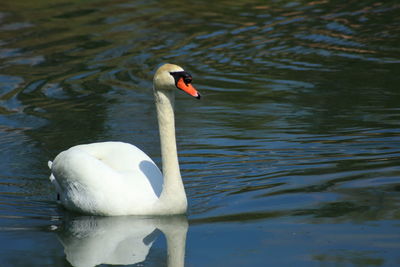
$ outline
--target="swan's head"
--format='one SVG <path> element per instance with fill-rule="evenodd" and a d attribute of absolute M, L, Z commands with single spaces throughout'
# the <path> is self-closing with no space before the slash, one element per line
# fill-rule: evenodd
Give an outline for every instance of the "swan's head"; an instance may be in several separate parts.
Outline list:
<path fill-rule="evenodd" d="M 165 64 L 159 67 L 154 76 L 153 82 L 155 90 L 173 90 L 177 88 L 181 90 L 198 99 L 200 99 L 200 95 L 198 91 L 191 85 L 192 80 L 192 76 L 182 68 L 180 66 L 172 64 Z"/>

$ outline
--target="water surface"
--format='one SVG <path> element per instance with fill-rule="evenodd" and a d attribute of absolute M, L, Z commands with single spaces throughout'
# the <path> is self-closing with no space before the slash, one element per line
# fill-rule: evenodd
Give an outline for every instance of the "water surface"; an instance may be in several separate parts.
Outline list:
<path fill-rule="evenodd" d="M 400 47 L 399 4 L 395 1 L 209 1 L 13 1 L 3 0 L 0 7 L 0 237 L 2 266 L 91 266 L 99 264 L 137 264 L 141 266 L 184 265 L 189 266 L 395 266 L 400 264 L 399 192 L 400 188 Z M 135 144 L 160 164 L 159 144 L 151 88 L 152 75 L 157 66 L 165 62 L 179 64 L 192 73 L 196 85 L 203 97 L 200 102 L 177 91 L 176 105 L 177 137 L 181 168 L 189 203 L 188 219 L 130 218 L 108 219 L 92 217 L 76 217 L 57 206 L 54 192 L 48 180 L 47 161 L 66 148 L 78 144 L 109 140 L 118 140 Z M 183 246 L 168 259 L 169 236 L 184 236 L 187 230 L 186 242 L 175 242 Z M 113 243 L 118 249 L 92 246 Z M 174 226 L 175 233 L 164 225 Z M 100 235 L 109 232 L 123 235 Z M 126 255 L 137 255 L 135 260 Z"/>

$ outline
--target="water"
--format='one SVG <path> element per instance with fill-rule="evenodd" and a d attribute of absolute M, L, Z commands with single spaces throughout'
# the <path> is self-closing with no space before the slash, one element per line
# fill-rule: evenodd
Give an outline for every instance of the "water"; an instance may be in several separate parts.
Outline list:
<path fill-rule="evenodd" d="M 328 266 L 400 266 L 399 192 L 400 188 L 400 77 L 400 35 L 399 4 L 395 1 L 215 1 L 211 3 L 207 1 L 3 1 L 0 5 L 0 259 L 2 266 L 90 266 L 100 264 L 136 264 L 140 266 Z M 63 150 L 76 144 L 108 140 L 118 140 L 136 144 L 160 164 L 160 154 L 150 81 L 155 69 L 162 61 L 183 65 L 191 74 L 204 99 L 198 101 L 178 92 L 176 104 L 177 136 L 181 167 L 189 202 L 188 218 L 103 218 L 75 216 L 57 206 L 54 192 L 48 180 L 47 161 Z"/>

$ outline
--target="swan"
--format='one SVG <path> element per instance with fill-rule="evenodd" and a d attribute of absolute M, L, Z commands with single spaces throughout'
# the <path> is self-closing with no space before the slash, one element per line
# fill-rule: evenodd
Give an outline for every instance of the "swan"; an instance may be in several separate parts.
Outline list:
<path fill-rule="evenodd" d="M 57 192 L 60 203 L 67 209 L 81 213 L 93 215 L 111 216 L 128 215 L 161 215 L 184 214 L 187 209 L 187 199 L 179 168 L 175 134 L 174 109 L 175 90 L 179 89 L 200 100 L 200 93 L 192 86 L 192 76 L 181 67 L 173 64 L 165 64 L 157 69 L 153 79 L 153 89 L 159 129 L 162 163 L 162 173 L 152 159 L 137 147 L 127 143 L 111 141 L 79 145 L 74 146 L 58 154 L 53 162 L 49 161 L 48 165 L 51 170 L 50 180 Z"/>

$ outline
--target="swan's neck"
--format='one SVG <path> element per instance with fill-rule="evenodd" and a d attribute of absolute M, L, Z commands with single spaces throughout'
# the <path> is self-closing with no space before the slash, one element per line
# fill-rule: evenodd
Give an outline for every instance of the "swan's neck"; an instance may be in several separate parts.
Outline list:
<path fill-rule="evenodd" d="M 155 102 L 157 110 L 157 115 L 159 128 L 162 160 L 162 168 L 164 179 L 163 190 L 159 200 L 168 207 L 175 210 L 171 212 L 182 213 L 186 212 L 187 203 L 186 196 L 180 172 L 177 151 L 175 133 L 174 108 L 174 92 L 171 90 L 155 90 Z"/>

